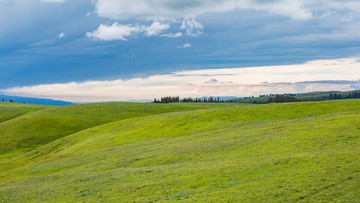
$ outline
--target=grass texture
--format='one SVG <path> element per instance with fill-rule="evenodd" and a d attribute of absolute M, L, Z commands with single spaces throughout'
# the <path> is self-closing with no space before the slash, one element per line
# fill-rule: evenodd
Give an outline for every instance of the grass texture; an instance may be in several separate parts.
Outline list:
<path fill-rule="evenodd" d="M 39 122 L 34 132 L 50 132 L 46 141 L 42 142 L 36 137 L 32 139 L 13 139 L 16 144 L 3 151 L 0 161 L 0 201 L 7 202 L 132 202 L 200 201 L 209 202 L 292 202 L 296 201 L 305 202 L 356 202 L 360 201 L 360 100 L 342 100 L 341 101 L 307 102 L 259 105 L 171 104 L 152 104 L 108 103 L 80 105 L 52 108 L 29 113 L 11 120 L 12 125 L 22 126 L 24 118 L 28 122 L 34 119 Z M 0 130 L 5 136 L 22 136 L 21 132 L 8 134 Z M 73 123 L 86 123 L 78 127 L 67 127 Z M 60 126 L 57 131 L 50 131 L 49 126 Z M 17 145 L 22 140 L 27 140 L 27 146 Z M 47 133 L 38 133 L 32 136 L 43 136 Z M 54 136 L 50 133 L 61 131 L 63 131 Z"/>
<path fill-rule="evenodd" d="M 56 107 L 50 108 L 40 111 L 35 111 L 17 117 L 6 122 L 0 123 L 0 154 L 8 154 L 12 152 L 17 154 L 32 150 L 38 147 L 79 131 L 85 129 L 106 123 L 129 118 L 164 113 L 168 112 L 185 111 L 209 108 L 214 108 L 220 105 L 209 105 L 193 104 L 181 105 L 177 104 L 165 105 L 152 104 L 130 103 L 115 103 L 100 103 L 73 105 L 62 107 Z M 31 108 L 26 106 L 25 110 Z"/>
<path fill-rule="evenodd" d="M 12 119 L 16 117 L 24 114 L 29 112 L 44 109 L 52 107 L 50 106 L 38 105 L 24 104 L 14 103 L 0 102 L 0 123 Z"/>

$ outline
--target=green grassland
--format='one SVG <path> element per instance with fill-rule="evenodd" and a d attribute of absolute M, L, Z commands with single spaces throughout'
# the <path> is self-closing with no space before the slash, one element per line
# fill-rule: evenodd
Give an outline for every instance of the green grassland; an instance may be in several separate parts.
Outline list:
<path fill-rule="evenodd" d="M 111 103 L 89 104 L 50 108 L 31 112 L 12 119 L 0 124 L 1 141 L 1 146 L 7 146 L 0 157 L 0 202 L 68 202 L 72 201 L 87 202 L 101 201 L 106 202 L 204 201 L 211 202 L 291 202 L 295 201 L 312 202 L 360 202 L 360 100 L 336 100 L 338 101 L 304 102 L 260 105 L 240 104 L 157 104 Z M 27 125 L 26 132 L 21 130 L 29 122 L 38 123 L 32 128 Z"/>
<path fill-rule="evenodd" d="M 4 122 L 5 121 L 16 117 L 29 112 L 44 109 L 48 108 L 51 106 L 36 105 L 26 104 L 10 103 L 4 102 L 0 102 L 0 123 Z"/>
<path fill-rule="evenodd" d="M 50 108 L 40 111 L 36 111 L 11 119 L 6 122 L 0 123 L 0 154 L 8 154 L 12 152 L 16 154 L 22 153 L 31 150 L 48 143 L 76 132 L 85 129 L 106 123 L 128 118 L 179 111 L 185 111 L 210 108 L 214 108 L 227 105 L 216 104 L 210 105 L 195 104 L 183 105 L 176 104 L 168 105 L 132 103 L 117 103 L 101 103 L 74 105 L 62 107 L 56 107 Z"/>

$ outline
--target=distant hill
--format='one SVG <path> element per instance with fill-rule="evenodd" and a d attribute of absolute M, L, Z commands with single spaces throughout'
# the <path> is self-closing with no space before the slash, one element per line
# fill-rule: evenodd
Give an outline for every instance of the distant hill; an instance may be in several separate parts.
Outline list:
<path fill-rule="evenodd" d="M 338 91 L 328 91 L 320 92 L 322 91 L 317 92 L 299 93 L 279 94 L 261 95 L 258 97 L 247 97 L 227 100 L 227 102 L 238 103 L 249 103 L 260 104 L 277 102 L 273 99 L 279 97 L 283 97 L 291 100 L 287 101 L 282 101 L 285 102 L 304 101 L 321 101 L 330 100 L 349 99 L 353 99 L 360 98 L 360 92 L 359 90 L 355 90 L 353 91 L 344 91 L 346 92 Z M 293 98 L 292 100 L 290 99 Z"/>
<path fill-rule="evenodd" d="M 48 105 L 61 106 L 72 105 L 73 103 L 65 101 L 48 99 L 37 98 L 21 97 L 16 96 L 0 95 L 0 101 L 4 100 L 3 99 L 8 102 L 11 100 L 17 103 L 26 103 L 35 104 Z"/>

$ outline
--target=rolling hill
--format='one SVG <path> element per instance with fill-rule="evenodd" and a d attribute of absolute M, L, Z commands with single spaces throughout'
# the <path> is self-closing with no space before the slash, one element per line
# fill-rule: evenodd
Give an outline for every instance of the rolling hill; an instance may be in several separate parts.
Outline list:
<path fill-rule="evenodd" d="M 50 108 L 50 106 L 36 105 L 23 104 L 13 103 L 0 102 L 0 124 L 5 121 L 19 116 L 29 112 L 43 109 Z"/>
<path fill-rule="evenodd" d="M 33 112 L 11 119 L 6 122 L 0 123 L 0 154 L 6 154 L 10 152 L 18 152 L 22 153 L 53 141 L 79 131 L 85 129 L 106 123 L 129 118 L 155 114 L 180 111 L 185 111 L 218 107 L 223 105 L 204 105 L 200 104 L 182 105 L 177 104 L 167 105 L 149 104 L 112 102 L 114 103 L 100 103 L 73 105 L 62 107 L 55 107 Z M 28 108 L 29 105 L 24 105 Z"/>
<path fill-rule="evenodd" d="M 259 105 L 243 104 L 161 104 L 105 103 L 89 104 L 50 108 L 34 111 L 15 117 L 0 124 L 1 141 L 0 172 L 0 200 L 6 202 L 40 202 L 44 201 L 57 202 L 80 201 L 128 202 L 181 201 L 237 202 L 250 201 L 303 201 L 308 202 L 331 201 L 360 201 L 360 100 L 341 100 L 337 101 L 307 102 Z"/>
<path fill-rule="evenodd" d="M 4 95 L 0 95 L 0 99 L 2 100 L 3 99 L 8 102 L 11 100 L 17 103 L 24 103 L 33 104 L 48 105 L 61 106 L 72 105 L 73 103 L 65 101 L 48 99 L 38 98 L 24 97 L 14 96 Z"/>

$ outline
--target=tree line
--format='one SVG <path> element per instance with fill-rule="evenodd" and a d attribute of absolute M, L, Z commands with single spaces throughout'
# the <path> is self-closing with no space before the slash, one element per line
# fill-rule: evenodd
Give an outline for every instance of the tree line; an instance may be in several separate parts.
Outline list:
<path fill-rule="evenodd" d="M 3 97 L 1 101 L 2 102 L 7 102 L 14 103 L 15 101 L 11 99 L 8 101 L 6 101 Z"/>
<path fill-rule="evenodd" d="M 354 91 L 347 94 L 348 95 L 344 94 L 330 93 L 329 98 L 329 100 L 345 99 L 360 98 L 360 91 Z"/>
<path fill-rule="evenodd" d="M 253 96 L 251 97 L 245 97 L 241 99 L 235 99 L 231 102 L 236 103 L 245 103 L 260 104 L 277 103 L 294 102 L 298 102 L 302 101 L 302 100 L 295 97 L 295 95 L 291 94 L 271 94 L 267 95 L 261 95 L 258 97 Z"/>
<path fill-rule="evenodd" d="M 241 99 L 235 99 L 235 101 L 233 102 L 240 103 L 250 103 L 257 104 L 278 103 L 290 102 L 311 101 L 319 101 L 330 100 L 347 99 L 351 99 L 360 98 L 360 91 L 356 90 L 357 91 L 345 92 L 331 92 L 326 95 L 318 94 L 320 95 L 308 96 L 302 97 L 300 93 L 300 95 L 294 94 L 288 93 L 290 94 L 271 94 L 267 95 L 265 94 L 258 97 L 245 97 Z"/>
<path fill-rule="evenodd" d="M 4 102 L 5 104 L 5 102 L 12 103 L 16 103 L 14 100 L 10 99 L 8 100 L 10 101 L 8 101 L 3 98 L 0 100 L 0 102 Z M 20 103 L 27 103 L 25 102 L 17 102 Z"/>
<path fill-rule="evenodd" d="M 269 103 L 278 103 L 293 102 L 299 102 L 303 100 L 296 98 L 292 96 L 286 95 L 277 95 L 274 97 L 269 97 L 268 102 Z"/>
<path fill-rule="evenodd" d="M 313 101 L 334 100 L 341 99 L 345 99 L 360 98 L 360 91 L 352 91 L 350 92 L 344 92 L 334 93 L 332 92 L 328 95 L 324 95 L 317 97 L 317 96 L 309 98 L 300 99 L 298 95 L 289 93 L 287 94 L 271 94 L 267 95 L 265 94 L 258 97 L 253 96 L 235 99 L 221 100 L 220 97 L 213 97 L 191 98 L 192 97 L 181 98 L 178 96 L 170 96 L 162 97 L 159 99 L 154 99 L 151 103 L 164 103 L 183 102 L 187 102 L 210 103 L 248 103 L 257 104 L 280 103 L 290 102 Z"/>
<path fill-rule="evenodd" d="M 187 102 L 208 103 L 243 103 L 238 101 L 240 100 L 235 99 L 225 100 L 221 100 L 220 97 L 213 97 L 211 96 L 207 98 L 208 97 L 198 98 L 190 98 L 192 97 L 182 98 L 182 99 L 178 96 L 169 96 L 165 97 L 161 97 L 160 99 L 156 99 L 156 98 L 151 102 L 154 103 L 164 103 Z M 257 101 L 255 100 L 249 103 L 259 104 L 272 103 L 294 102 L 298 102 L 302 100 L 293 97 L 286 94 L 282 95 L 274 95 L 270 96 L 268 100 L 264 101 Z M 247 97 L 250 98 L 256 98 L 254 97 Z"/>
<path fill-rule="evenodd" d="M 221 100 L 220 97 L 213 97 L 205 98 L 207 97 L 201 98 L 190 98 L 192 97 L 181 98 L 178 96 L 168 96 L 166 97 L 162 97 L 159 99 L 157 99 L 155 98 L 152 103 L 166 103 L 183 102 L 189 102 L 206 103 L 222 103 L 228 101 L 226 100 Z"/>

